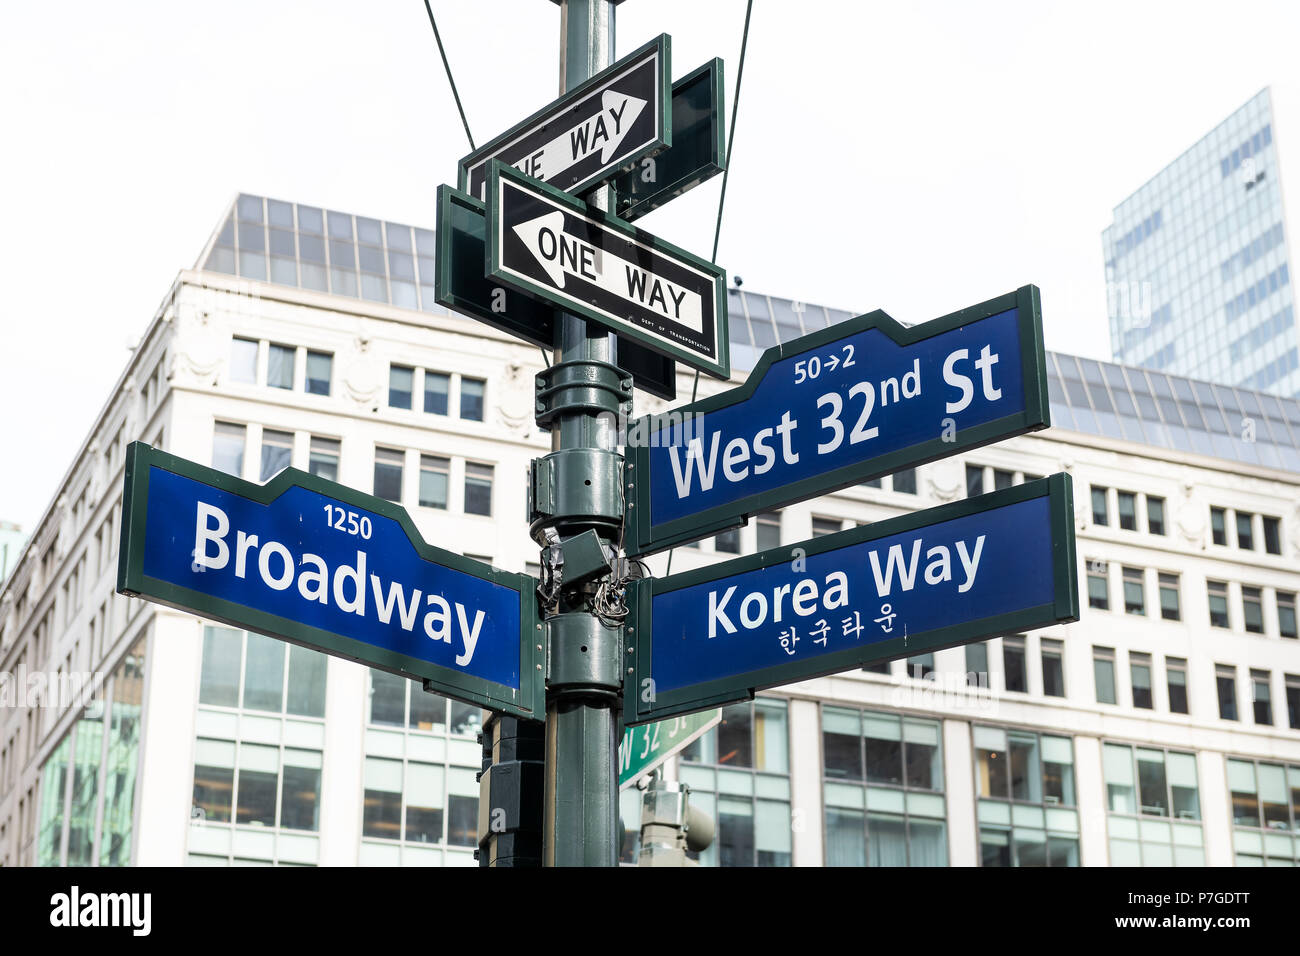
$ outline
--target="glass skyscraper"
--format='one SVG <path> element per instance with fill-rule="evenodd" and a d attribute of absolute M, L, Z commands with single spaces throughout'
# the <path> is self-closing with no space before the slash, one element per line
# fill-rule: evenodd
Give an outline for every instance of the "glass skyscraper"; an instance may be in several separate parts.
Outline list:
<path fill-rule="evenodd" d="M 1267 87 L 1115 208 L 1112 225 L 1102 233 L 1107 280 L 1109 323 L 1113 355 L 1119 362 L 1286 396 L 1300 396 L 1300 339 L 1297 335 L 1271 95 Z"/>

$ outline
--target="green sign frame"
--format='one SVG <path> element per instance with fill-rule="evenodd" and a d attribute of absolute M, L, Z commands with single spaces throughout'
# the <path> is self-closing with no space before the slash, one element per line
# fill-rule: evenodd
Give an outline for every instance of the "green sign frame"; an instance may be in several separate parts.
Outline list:
<path fill-rule="evenodd" d="M 625 682 L 624 721 L 629 726 L 752 699 L 757 691 L 878 663 L 966 644 L 1011 632 L 1020 632 L 1079 619 L 1078 576 L 1071 477 L 1063 472 L 1018 486 L 916 512 L 664 578 L 647 578 L 635 582 L 629 594 L 629 630 L 634 649 L 632 680 Z M 1053 599 L 1052 603 L 875 643 L 664 692 L 645 695 L 640 690 L 652 680 L 653 598 L 657 595 L 790 561 L 792 550 L 799 549 L 809 556 L 874 540 L 1036 498 L 1048 495 L 1053 549 Z"/>
<path fill-rule="evenodd" d="M 642 230 L 567 193 L 556 189 L 496 160 L 489 163 L 487 213 L 486 275 L 492 280 L 522 291 L 559 310 L 580 316 L 665 356 L 724 380 L 730 377 L 730 349 L 725 270 L 679 247 Z M 558 289 L 504 272 L 500 254 L 502 230 L 498 205 L 494 200 L 502 180 L 507 180 L 522 191 L 530 192 L 599 228 L 649 249 L 656 255 L 678 262 L 710 277 L 712 288 L 711 300 L 714 314 L 714 359 L 686 347 L 674 345 L 627 320 L 615 318 Z"/>
<path fill-rule="evenodd" d="M 654 157 L 655 175 L 652 184 L 643 179 L 644 159 L 636 168 L 621 175 L 611 183 L 615 193 L 616 215 L 626 221 L 634 221 L 725 170 L 725 141 L 723 60 L 715 58 L 672 84 L 672 146 Z M 705 100 L 710 105 L 701 111 L 697 103 Z"/>
<path fill-rule="evenodd" d="M 438 187 L 435 274 L 435 301 L 453 311 L 473 317 L 499 330 L 547 350 L 557 347 L 558 326 L 554 309 L 530 296 L 497 284 L 484 275 L 486 232 L 485 205 L 468 194 L 444 184 Z M 676 399 L 676 368 L 673 360 L 618 335 L 616 365 L 633 376 L 635 386 L 669 401 Z M 500 301 L 509 308 L 494 308 L 497 291 L 506 297 Z"/>
<path fill-rule="evenodd" d="M 753 514 L 770 512 L 904 469 L 946 458 L 1008 438 L 1051 426 L 1039 289 L 1029 284 L 1013 292 L 915 326 L 904 326 L 880 309 L 766 349 L 744 383 L 710 397 L 631 422 L 628 435 L 650 436 L 660 429 L 749 400 L 774 363 L 807 352 L 814 351 L 867 329 L 878 329 L 897 345 L 906 346 L 1014 308 L 1018 310 L 1022 376 L 1025 394 L 1025 410 L 959 431 L 952 442 L 938 438 L 859 462 L 653 527 L 650 503 L 650 448 L 646 440 L 626 448 L 625 490 L 629 508 L 625 524 L 625 550 L 630 557 L 646 555 L 742 526 Z"/>
<path fill-rule="evenodd" d="M 161 451 L 140 441 L 129 444 L 126 455 L 117 591 L 238 628 L 256 632 L 423 683 L 424 688 L 467 703 L 526 719 L 545 720 L 545 683 L 543 671 L 542 633 L 535 592 L 536 580 L 525 574 L 506 572 L 426 543 L 404 507 L 296 469 L 288 468 L 260 485 Z M 143 570 L 150 472 L 155 467 L 264 505 L 269 504 L 295 486 L 397 521 L 420 558 L 519 592 L 520 634 L 519 690 L 415 658 L 145 575 Z"/>

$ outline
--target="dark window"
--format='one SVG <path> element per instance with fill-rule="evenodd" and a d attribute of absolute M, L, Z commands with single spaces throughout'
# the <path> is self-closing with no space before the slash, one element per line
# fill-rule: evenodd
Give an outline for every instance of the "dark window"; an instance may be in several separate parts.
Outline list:
<path fill-rule="evenodd" d="M 1243 606 L 1243 619 L 1245 630 L 1252 633 L 1264 633 L 1261 588 L 1242 586 Z"/>
<path fill-rule="evenodd" d="M 1230 627 L 1227 600 L 1227 583 L 1212 581 L 1207 581 L 1209 603 L 1210 621 L 1212 626 L 1226 628 Z"/>
<path fill-rule="evenodd" d="M 984 493 L 984 467 L 980 466 L 967 464 L 965 467 L 966 483 L 966 492 L 968 497 L 977 496 Z"/>
<path fill-rule="evenodd" d="M 1280 522 L 1279 518 L 1266 516 L 1262 518 L 1265 549 L 1268 553 L 1278 555 L 1282 554 L 1281 547 Z"/>
<path fill-rule="evenodd" d="M 1044 639 L 1041 642 L 1041 650 L 1044 696 L 1065 697 L 1063 670 L 1063 646 L 1061 641 Z"/>
<path fill-rule="evenodd" d="M 1300 676 L 1287 674 L 1285 679 L 1286 687 L 1286 698 L 1289 727 L 1293 729 L 1300 729 Z"/>
<path fill-rule="evenodd" d="M 732 529 L 715 536 L 715 551 L 726 553 L 736 554 L 740 553 L 740 536 L 739 529 Z"/>
<path fill-rule="evenodd" d="M 818 537 L 839 532 L 841 529 L 842 523 L 840 519 L 831 519 L 814 517 L 812 520 L 812 537 Z"/>
<path fill-rule="evenodd" d="M 483 380 L 463 377 L 461 381 L 461 398 L 460 417 L 467 420 L 484 421 L 484 406 L 485 384 Z"/>
<path fill-rule="evenodd" d="M 993 480 L 994 490 L 1001 490 L 1012 487 L 1014 483 L 1014 475 L 1012 472 L 998 469 L 993 469 Z"/>
<path fill-rule="evenodd" d="M 861 780 L 863 775 L 862 739 L 860 729 L 861 721 L 857 712 L 827 707 L 823 712 L 823 744 L 825 775 L 829 778 L 852 780 Z"/>
<path fill-rule="evenodd" d="M 312 437 L 310 441 L 309 460 L 309 473 L 319 476 L 331 481 L 337 481 L 341 446 L 338 440 L 323 438 Z"/>
<path fill-rule="evenodd" d="M 1130 663 L 1133 704 L 1134 708 L 1153 709 L 1150 655 L 1141 654 L 1130 652 Z"/>
<path fill-rule="evenodd" d="M 296 351 L 294 347 L 273 344 L 269 345 L 267 385 L 284 389 L 293 389 L 294 365 Z"/>
<path fill-rule="evenodd" d="M 1093 485 L 1091 491 L 1093 523 L 1099 525 L 1108 525 L 1107 490 Z"/>
<path fill-rule="evenodd" d="M 1136 505 L 1136 496 L 1133 492 L 1117 491 L 1119 527 L 1125 530 L 1137 530 Z"/>
<path fill-rule="evenodd" d="M 449 411 L 450 375 L 426 370 L 424 378 L 424 412 L 434 414 L 447 415 Z"/>
<path fill-rule="evenodd" d="M 457 846 L 475 846 L 477 842 L 478 797 L 452 794 L 448 798 L 448 823 L 447 844 Z"/>
<path fill-rule="evenodd" d="M 1163 498 L 1147 496 L 1148 531 L 1153 535 L 1165 535 L 1165 503 Z"/>
<path fill-rule="evenodd" d="M 900 493 L 913 494 L 917 494 L 917 473 L 915 468 L 909 468 L 894 474 L 892 480 L 892 486 L 894 491 Z"/>
<path fill-rule="evenodd" d="M 1123 572 L 1123 579 L 1125 611 L 1130 614 L 1145 615 L 1144 571 L 1141 569 L 1124 567 Z"/>
<path fill-rule="evenodd" d="M 781 521 L 779 513 L 766 513 L 756 516 L 756 541 L 758 550 L 762 551 L 781 546 Z"/>
<path fill-rule="evenodd" d="M 423 507 L 446 509 L 448 505 L 448 495 L 450 460 L 443 457 L 421 455 L 421 464 L 419 494 L 419 504 Z"/>
<path fill-rule="evenodd" d="M 988 670 L 988 651 L 986 642 L 975 642 L 965 645 L 965 654 L 967 677 L 967 685 L 977 687 L 989 687 Z"/>
<path fill-rule="evenodd" d="M 1182 659 L 1172 658 L 1166 658 L 1166 668 L 1170 711 L 1174 713 L 1188 714 L 1186 661 Z"/>
<path fill-rule="evenodd" d="M 1235 516 L 1238 548 L 1249 550 L 1254 550 L 1253 528 L 1253 515 L 1249 513 L 1236 512 Z"/>
<path fill-rule="evenodd" d="M 493 466 L 466 462 L 465 492 L 465 513 L 491 516 L 491 507 L 493 472 Z"/>
<path fill-rule="evenodd" d="M 1006 690 L 1013 692 L 1027 692 L 1027 685 L 1025 640 L 1023 636 L 1003 638 L 1003 648 L 1005 679 Z"/>
<path fill-rule="evenodd" d="M 305 388 L 308 393 L 328 396 L 331 391 L 332 363 L 332 354 L 314 351 L 307 351 Z"/>
<path fill-rule="evenodd" d="M 906 662 L 908 675 L 917 679 L 925 679 L 935 672 L 933 652 L 907 658 Z"/>
<path fill-rule="evenodd" d="M 1269 671 L 1251 670 L 1252 697 L 1254 722 L 1259 725 L 1267 725 L 1271 726 L 1273 722 L 1271 700 L 1270 678 Z"/>
<path fill-rule="evenodd" d="M 1231 666 L 1219 665 L 1216 668 L 1216 680 L 1221 720 L 1238 720 L 1235 684 L 1235 668 Z"/>
<path fill-rule="evenodd" d="M 1227 545 L 1226 518 L 1225 509 L 1213 507 L 1211 509 L 1211 526 L 1213 542 L 1218 545 Z"/>
<path fill-rule="evenodd" d="M 1179 595 L 1179 578 L 1176 574 L 1160 573 L 1158 577 L 1159 585 L 1159 593 L 1162 619 L 1177 621 L 1181 619 Z"/>
<path fill-rule="evenodd" d="M 1114 650 L 1094 647 L 1094 672 L 1097 702 L 1105 704 L 1113 704 L 1117 703 L 1115 683 Z"/>
<path fill-rule="evenodd" d="M 404 452 L 376 447 L 374 469 L 374 495 L 395 502 L 400 502 L 402 493 Z"/>
<path fill-rule="evenodd" d="M 1104 564 L 1097 562 L 1089 562 L 1090 569 L 1087 577 L 1089 607 L 1104 610 L 1109 608 L 1108 591 L 1108 584 Z"/>
<path fill-rule="evenodd" d="M 388 403 L 390 407 L 409 410 L 412 406 L 412 397 L 414 378 L 414 368 L 392 365 L 390 369 L 390 378 Z"/>
<path fill-rule="evenodd" d="M 1277 591 L 1276 596 L 1277 610 L 1280 636 L 1287 638 L 1297 638 L 1297 627 L 1296 594 L 1292 592 Z"/>
<path fill-rule="evenodd" d="M 284 828 L 314 831 L 319 829 L 319 812 L 321 771 L 319 766 L 300 766 L 288 765 L 291 759 L 311 763 L 319 763 L 320 755 L 311 752 L 287 750 L 285 755 L 286 763 L 283 772 L 281 799 L 281 813 L 280 826 Z"/>

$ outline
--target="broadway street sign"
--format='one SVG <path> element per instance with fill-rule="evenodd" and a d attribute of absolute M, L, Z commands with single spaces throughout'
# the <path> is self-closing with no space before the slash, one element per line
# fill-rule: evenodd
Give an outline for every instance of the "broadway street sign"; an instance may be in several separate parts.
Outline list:
<path fill-rule="evenodd" d="M 452 310 L 474 317 L 487 324 L 548 350 L 557 346 L 555 312 L 552 307 L 529 296 L 494 283 L 484 275 L 486 231 L 484 204 L 464 193 L 442 184 L 437 192 L 437 255 L 435 271 L 435 298 L 438 303 Z M 617 365 L 633 376 L 634 386 L 671 401 L 676 397 L 676 372 L 674 361 L 619 335 L 617 349 Z"/>
<path fill-rule="evenodd" d="M 515 716 L 544 720 L 545 708 L 534 581 L 526 575 L 504 572 L 425 543 L 404 508 L 294 469 L 285 470 L 261 486 L 156 450 L 137 441 L 127 453 L 118 591 L 424 682 L 426 689 Z"/>
<path fill-rule="evenodd" d="M 671 145 L 670 110 L 670 38 L 664 34 L 605 69 L 499 137 L 482 146 L 460 161 L 458 187 L 481 200 L 489 161 L 495 158 L 559 189 L 581 195 L 646 157 Z"/>
<path fill-rule="evenodd" d="M 629 622 L 635 629 L 634 677 L 625 690 L 625 722 L 631 725 L 752 698 L 756 690 L 1078 618 L 1078 602 L 1071 479 L 1063 473 L 1011 488 L 682 574 L 636 582 Z"/>
<path fill-rule="evenodd" d="M 555 307 L 586 318 L 662 353 L 722 379 L 729 376 L 729 343 L 727 337 L 725 271 L 645 232 L 494 160 L 489 167 L 487 209 L 487 276 L 533 296 Z"/>
<path fill-rule="evenodd" d="M 632 222 L 724 170 L 724 128 L 723 61 L 716 58 L 673 84 L 671 115 L 671 147 L 655 156 L 640 160 L 635 167 L 613 181 L 618 218 Z"/>
<path fill-rule="evenodd" d="M 721 710 L 715 710 L 675 717 L 663 721 L 626 728 L 618 753 L 619 767 L 619 789 L 625 789 L 666 761 L 671 756 L 679 752 L 721 721 Z"/>
<path fill-rule="evenodd" d="M 627 554 L 646 554 L 740 525 L 746 517 L 1049 425 L 1049 416 L 1038 289 L 1030 286 L 922 325 L 905 328 L 880 310 L 768 349 L 743 385 L 661 415 L 634 421 L 627 432 Z"/>

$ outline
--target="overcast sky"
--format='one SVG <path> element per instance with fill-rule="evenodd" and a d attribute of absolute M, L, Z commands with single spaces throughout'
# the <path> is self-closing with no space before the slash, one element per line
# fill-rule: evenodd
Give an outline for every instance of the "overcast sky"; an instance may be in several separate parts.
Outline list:
<path fill-rule="evenodd" d="M 1109 358 L 1100 234 L 1118 203 L 1266 85 L 1272 88 L 1283 181 L 1300 192 L 1300 2 L 1272 2 L 838 2 L 757 0 L 753 15 L 718 262 L 750 289 L 861 312 L 881 307 L 903 321 L 921 322 L 1032 282 L 1041 287 L 1048 348 Z M 436 186 L 455 179 L 456 162 L 468 149 L 421 0 L 224 0 L 220 2 L 6 3 L 0 16 L 0 144 L 7 224 L 0 232 L 0 438 L 7 453 L 0 479 L 0 516 L 32 529 L 178 270 L 191 266 L 230 200 L 239 190 L 432 228 Z M 554 98 L 558 85 L 559 8 L 548 0 L 432 0 L 476 143 L 491 138 Z M 670 33 L 675 77 L 718 55 L 725 59 L 729 111 L 738 65 L 745 0 L 627 0 L 617 11 L 618 51 L 628 52 L 661 32 Z M 720 177 L 640 221 L 641 226 L 703 256 L 710 254 Z"/>

